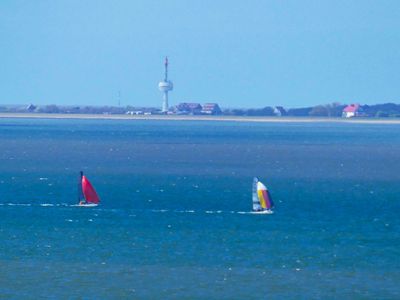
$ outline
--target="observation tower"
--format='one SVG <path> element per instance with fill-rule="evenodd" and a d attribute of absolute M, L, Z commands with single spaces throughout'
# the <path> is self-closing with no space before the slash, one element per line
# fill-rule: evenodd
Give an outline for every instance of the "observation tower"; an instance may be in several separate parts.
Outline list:
<path fill-rule="evenodd" d="M 173 85 L 172 81 L 168 80 L 168 57 L 165 57 L 165 63 L 164 61 L 165 69 L 165 73 L 164 80 L 159 82 L 158 86 L 160 91 L 163 92 L 163 96 L 162 111 L 163 113 L 167 113 L 168 111 L 168 92 L 173 90 Z"/>

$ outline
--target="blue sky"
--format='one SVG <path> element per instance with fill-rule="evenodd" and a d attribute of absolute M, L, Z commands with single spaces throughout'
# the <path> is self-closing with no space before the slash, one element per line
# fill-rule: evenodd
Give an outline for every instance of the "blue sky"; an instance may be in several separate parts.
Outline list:
<path fill-rule="evenodd" d="M 170 77 L 176 87 L 170 95 L 170 104 L 181 102 L 217 102 L 224 107 L 261 107 L 275 105 L 297 107 L 328 103 L 335 101 L 343 103 L 357 102 L 369 104 L 385 102 L 400 102 L 400 1 L 350 1 L 308 1 L 221 1 L 84 1 L 41 1 L 1 0 L 0 5 L 0 104 L 59 104 L 118 105 L 118 91 L 121 91 L 121 105 L 161 106 L 162 97 L 156 86 L 163 77 L 163 59 L 166 54 L 170 59 Z"/>

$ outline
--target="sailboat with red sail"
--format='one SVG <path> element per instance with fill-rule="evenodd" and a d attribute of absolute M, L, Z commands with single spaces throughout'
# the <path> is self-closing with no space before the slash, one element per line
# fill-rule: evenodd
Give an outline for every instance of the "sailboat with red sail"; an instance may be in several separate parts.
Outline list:
<path fill-rule="evenodd" d="M 82 170 L 80 173 L 78 184 L 78 196 L 79 206 L 91 207 L 96 206 L 100 203 L 100 199 L 97 194 L 94 188 L 86 176 L 84 176 Z"/>

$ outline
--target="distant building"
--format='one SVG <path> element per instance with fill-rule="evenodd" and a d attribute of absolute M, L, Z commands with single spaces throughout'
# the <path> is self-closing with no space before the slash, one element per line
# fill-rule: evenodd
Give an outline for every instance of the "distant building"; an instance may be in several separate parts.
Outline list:
<path fill-rule="evenodd" d="M 222 112 L 218 104 L 216 103 L 207 103 L 202 106 L 201 114 L 212 115 L 218 115 L 222 113 Z"/>
<path fill-rule="evenodd" d="M 128 111 L 124 114 L 131 115 L 143 115 L 144 113 L 143 111 L 139 110 L 135 111 Z"/>
<path fill-rule="evenodd" d="M 31 104 L 27 106 L 26 109 L 28 112 L 34 112 L 35 111 L 37 107 L 35 105 Z"/>
<path fill-rule="evenodd" d="M 285 109 L 281 106 L 277 106 L 273 108 L 273 111 L 276 116 L 283 116 L 287 115 L 287 113 Z"/>
<path fill-rule="evenodd" d="M 362 116 L 364 115 L 363 111 L 360 105 L 358 104 L 352 104 L 347 106 L 343 109 L 342 116 L 342 117 L 347 118 Z"/>
<path fill-rule="evenodd" d="M 176 104 L 175 111 L 178 114 L 201 114 L 202 108 L 202 106 L 198 103 L 181 103 L 177 105 Z"/>

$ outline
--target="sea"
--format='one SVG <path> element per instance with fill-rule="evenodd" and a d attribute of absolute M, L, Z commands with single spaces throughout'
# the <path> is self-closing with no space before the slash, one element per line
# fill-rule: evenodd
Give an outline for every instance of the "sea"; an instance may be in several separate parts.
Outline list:
<path fill-rule="evenodd" d="M 268 123 L 217 121 L 30 119 L 1 118 L 0 123 L 0 299 L 400 299 L 400 125 L 315 122 Z M 255 175 L 267 186 L 275 203 L 274 214 L 260 215 L 251 213 L 252 180 Z M 77 207 L 78 171 L 83 171 L 95 188 L 101 199 L 99 207 Z"/>

